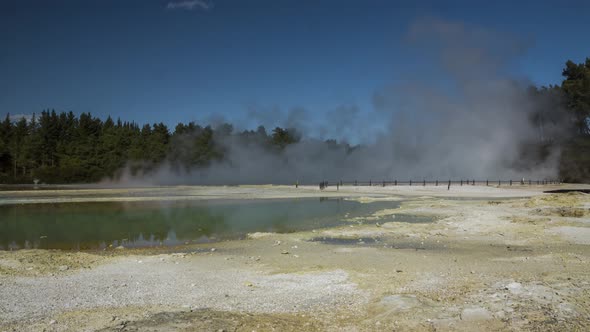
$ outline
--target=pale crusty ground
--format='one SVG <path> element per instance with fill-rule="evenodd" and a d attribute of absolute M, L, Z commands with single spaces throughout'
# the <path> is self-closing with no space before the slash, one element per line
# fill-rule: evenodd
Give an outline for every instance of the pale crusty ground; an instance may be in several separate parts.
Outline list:
<path fill-rule="evenodd" d="M 419 185 L 409 186 L 346 186 L 340 187 L 332 186 L 320 191 L 318 186 L 282 186 L 260 185 L 228 186 L 192 186 L 121 188 L 74 188 L 66 190 L 22 190 L 14 191 L 6 190 L 0 191 L 0 205 L 13 204 L 80 202 L 148 201 L 177 200 L 204 200 L 221 198 L 226 199 L 265 199 L 311 197 L 352 197 L 367 201 L 378 199 L 399 199 L 399 196 L 423 197 L 469 197 L 473 198 L 512 197 L 525 197 L 537 194 L 542 190 L 559 188 L 559 185 L 537 186 L 515 186 L 476 186 L 466 185 L 462 186 L 454 185 L 448 190 L 446 185 L 434 186 L 423 186 Z"/>
<path fill-rule="evenodd" d="M 576 193 L 564 194 L 541 194 L 546 187 L 489 187 L 467 186 L 448 189 L 439 187 L 354 187 L 320 193 L 316 188 L 249 186 L 245 187 L 183 187 L 178 190 L 198 192 L 200 197 L 265 198 L 340 195 L 361 201 L 404 199 L 401 208 L 379 211 L 368 218 L 374 222 L 365 224 L 360 221 L 336 228 L 286 234 L 257 233 L 246 240 L 177 248 L 178 253 L 168 254 L 145 250 L 131 250 L 84 253 L 36 250 L 0 253 L 0 331 L 218 331 L 300 331 L 305 330 L 392 331 L 472 331 L 476 330 L 519 331 L 584 331 L 590 329 L 590 249 L 588 242 L 590 195 Z M 380 218 L 399 213 L 440 216 L 435 223 L 412 224 L 397 222 L 379 223 Z M 174 193 L 174 188 L 165 188 L 167 194 Z M 31 199 L 29 194 L 19 199 Z"/>

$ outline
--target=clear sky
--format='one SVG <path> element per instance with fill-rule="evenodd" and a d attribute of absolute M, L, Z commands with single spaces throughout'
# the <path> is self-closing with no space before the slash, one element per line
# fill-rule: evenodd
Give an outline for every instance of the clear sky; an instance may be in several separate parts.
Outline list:
<path fill-rule="evenodd" d="M 213 115 L 247 126 L 255 124 L 244 121 L 253 110 L 303 108 L 312 114 L 311 118 L 337 110 L 341 106 L 358 106 L 362 113 L 371 111 L 373 94 L 381 87 L 419 75 L 436 75 L 422 64 L 422 55 L 407 46 L 408 27 L 421 17 L 433 17 L 505 33 L 527 41 L 527 51 L 510 65 L 514 76 L 541 85 L 560 84 L 563 64 L 568 58 L 580 63 L 590 55 L 590 1 L 410 1 L 202 0 L 0 0 L 0 114 L 29 114 L 50 108 L 61 111 L 88 112 L 103 118 L 107 115 L 141 123 L 163 121 L 172 127 L 179 121 L 210 121 Z"/>

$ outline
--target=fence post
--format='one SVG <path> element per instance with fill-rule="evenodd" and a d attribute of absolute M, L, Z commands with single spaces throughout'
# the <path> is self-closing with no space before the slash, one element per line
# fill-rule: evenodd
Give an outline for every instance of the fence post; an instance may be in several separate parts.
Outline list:
<path fill-rule="evenodd" d="M 486 180 L 486 186 L 489 186 L 489 180 Z"/>
<path fill-rule="evenodd" d="M 510 180 L 510 186 L 512 186 L 512 180 Z"/>
<path fill-rule="evenodd" d="M 528 180 L 529 183 L 529 187 L 531 184 L 531 180 L 529 178 L 529 182 Z"/>
<path fill-rule="evenodd" d="M 358 186 L 358 183 L 356 179 L 354 182 L 355 187 L 356 186 Z"/>
<path fill-rule="evenodd" d="M 426 184 L 425 178 L 423 181 L 423 186 L 427 185 Z"/>
<path fill-rule="evenodd" d="M 472 185 L 475 185 L 475 180 L 473 178 L 472 183 Z"/>
<path fill-rule="evenodd" d="M 394 186 L 397 186 L 397 180 L 394 180 Z"/>
<path fill-rule="evenodd" d="M 449 189 L 450 191 L 451 181 L 449 178 L 448 185 L 448 191 Z"/>
<path fill-rule="evenodd" d="M 383 182 L 383 186 L 384 188 L 386 184 L 384 180 Z"/>
<path fill-rule="evenodd" d="M 498 186 L 501 186 L 501 180 L 498 180 Z"/>
<path fill-rule="evenodd" d="M 463 180 L 461 178 L 460 183 L 461 187 L 463 184 Z"/>
<path fill-rule="evenodd" d="M 436 180 L 436 186 L 438 186 L 438 180 Z"/>
<path fill-rule="evenodd" d="M 412 180 L 410 180 L 409 183 L 410 186 L 412 186 Z"/>
<path fill-rule="evenodd" d="M 372 180 L 369 181 L 369 186 L 372 186 Z"/>

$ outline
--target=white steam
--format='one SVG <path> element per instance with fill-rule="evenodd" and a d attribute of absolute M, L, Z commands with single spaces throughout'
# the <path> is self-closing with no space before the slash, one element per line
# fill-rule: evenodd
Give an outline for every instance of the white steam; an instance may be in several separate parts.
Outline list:
<path fill-rule="evenodd" d="M 230 184 L 253 183 L 315 183 L 323 180 L 338 181 L 370 180 L 379 181 L 435 179 L 441 180 L 465 178 L 482 180 L 556 177 L 559 151 L 552 151 L 542 164 L 532 160 L 522 160 L 522 147 L 528 143 L 539 142 L 542 134 L 530 121 L 531 113 L 540 106 L 527 91 L 528 83 L 512 79 L 507 73 L 509 64 L 526 49 L 526 43 L 481 29 L 435 19 L 422 19 L 411 25 L 406 41 L 429 58 L 436 69 L 445 74 L 443 82 L 431 82 L 432 77 L 421 73 L 410 82 L 385 87 L 374 93 L 374 110 L 364 114 L 354 105 L 343 106 L 329 114 L 330 119 L 337 119 L 328 126 L 309 127 L 309 117 L 304 109 L 296 109 L 286 113 L 284 126 L 298 128 L 304 135 L 300 143 L 289 145 L 279 156 L 259 146 L 250 146 L 246 149 L 237 137 L 226 137 L 216 142 L 226 148 L 226 161 L 214 163 L 205 169 L 173 170 L 167 162 L 148 175 L 131 176 L 127 171 L 120 180 L 126 183 L 161 184 Z M 312 130 L 326 138 L 366 137 L 372 131 L 371 142 L 349 153 L 343 148 L 330 147 L 319 139 L 311 138 L 306 134 Z M 248 114 L 256 120 L 273 121 L 271 111 L 252 108 Z M 384 120 L 388 123 L 385 130 L 374 129 L 370 123 Z"/>

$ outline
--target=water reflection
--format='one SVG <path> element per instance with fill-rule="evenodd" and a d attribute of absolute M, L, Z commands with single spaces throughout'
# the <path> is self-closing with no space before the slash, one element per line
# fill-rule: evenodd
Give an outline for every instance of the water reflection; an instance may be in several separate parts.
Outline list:
<path fill-rule="evenodd" d="M 169 246 L 187 243 L 200 243 L 240 237 L 249 232 L 292 232 L 300 230 L 332 226 L 342 223 L 345 216 L 352 217 L 369 214 L 379 209 L 395 207 L 398 203 L 388 202 L 378 202 L 367 204 L 338 199 L 290 199 L 286 200 L 232 200 L 190 201 L 79 203 L 33 204 L 0 206 L 0 250 L 30 248 L 87 250 L 123 245 L 127 247 Z"/>

